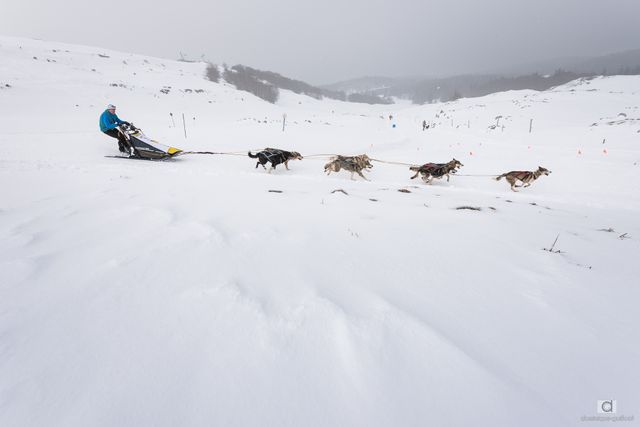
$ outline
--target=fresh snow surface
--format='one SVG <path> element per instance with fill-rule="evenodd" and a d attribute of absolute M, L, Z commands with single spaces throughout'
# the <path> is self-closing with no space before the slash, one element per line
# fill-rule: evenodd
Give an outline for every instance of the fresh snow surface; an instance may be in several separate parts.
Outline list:
<path fill-rule="evenodd" d="M 545 92 L 517 91 L 443 104 L 374 106 L 313 99 L 284 91 L 275 106 L 227 85 L 204 80 L 205 64 L 180 62 L 86 47 L 0 36 L 0 426 L 585 426 L 580 418 L 596 416 L 597 400 L 616 399 L 618 415 L 640 417 L 640 222 L 640 76 L 612 77 L 574 82 Z M 119 117 L 133 122 L 158 141 L 185 149 L 243 153 L 268 146 L 298 151 L 309 157 L 268 174 L 245 155 L 188 155 L 162 163 L 105 158 L 118 153 L 114 140 L 98 132 L 98 118 L 107 103 L 117 104 Z M 456 176 L 426 186 L 405 165 L 375 162 L 367 182 L 344 171 L 327 177 L 322 168 L 328 159 L 314 154 L 362 154 L 389 162 L 418 164 L 459 159 L 464 165 Z M 490 177 L 512 170 L 534 170 L 539 164 L 553 171 L 517 194 Z M 437 125 L 423 133 L 422 119 Z"/>

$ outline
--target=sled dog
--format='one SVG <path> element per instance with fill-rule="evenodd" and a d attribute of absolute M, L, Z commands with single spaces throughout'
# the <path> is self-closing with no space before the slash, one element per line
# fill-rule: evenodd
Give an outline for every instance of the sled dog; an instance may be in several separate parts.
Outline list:
<path fill-rule="evenodd" d="M 295 151 L 291 152 L 283 150 L 271 148 L 266 148 L 254 155 L 249 150 L 248 155 L 251 158 L 257 158 L 256 169 L 261 164 L 266 171 L 265 164 L 269 162 L 271 165 L 269 172 L 277 167 L 277 165 L 284 163 L 286 169 L 289 170 L 288 165 L 288 161 L 293 160 L 302 160 L 303 158 L 301 154 Z"/>
<path fill-rule="evenodd" d="M 415 179 L 418 175 L 422 175 L 422 178 L 425 183 L 430 183 L 435 178 L 439 179 L 446 175 L 448 183 L 450 177 L 449 174 L 456 173 L 458 168 L 464 166 L 462 163 L 454 158 L 447 163 L 442 164 L 432 163 L 427 163 L 420 166 L 411 166 L 409 170 L 416 172 L 410 179 Z"/>
<path fill-rule="evenodd" d="M 531 183 L 543 175 L 548 175 L 552 172 L 543 167 L 539 166 L 536 171 L 512 171 L 501 175 L 495 178 L 498 182 L 503 176 L 511 186 L 511 190 L 517 192 L 516 187 L 527 187 L 531 185 Z M 520 185 L 515 185 L 519 181 L 523 183 Z"/>
<path fill-rule="evenodd" d="M 351 179 L 354 180 L 354 174 L 356 173 L 364 179 L 368 181 L 368 179 L 362 174 L 362 170 L 367 171 L 373 167 L 371 160 L 366 154 L 355 156 L 343 156 L 339 155 L 330 158 L 330 162 L 324 166 L 324 170 L 328 175 L 332 172 L 339 172 L 342 168 L 350 172 L 351 172 Z"/>

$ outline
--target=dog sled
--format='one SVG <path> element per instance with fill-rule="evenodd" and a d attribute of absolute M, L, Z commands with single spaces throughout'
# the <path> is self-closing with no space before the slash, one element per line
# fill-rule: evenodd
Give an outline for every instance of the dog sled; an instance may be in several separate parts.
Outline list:
<path fill-rule="evenodd" d="M 132 124 L 125 124 L 127 123 L 119 125 L 118 130 L 132 148 L 133 147 L 134 154 L 129 157 L 134 158 L 150 160 L 165 160 L 179 155 L 183 153 L 183 150 L 177 148 L 164 145 L 146 136 L 141 129 L 137 128 Z"/>

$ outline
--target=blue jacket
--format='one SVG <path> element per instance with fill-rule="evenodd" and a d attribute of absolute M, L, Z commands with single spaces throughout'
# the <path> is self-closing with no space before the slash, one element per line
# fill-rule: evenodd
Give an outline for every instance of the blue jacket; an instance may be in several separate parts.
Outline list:
<path fill-rule="evenodd" d="M 107 130 L 114 129 L 120 124 L 125 122 L 118 118 L 116 114 L 113 114 L 106 110 L 101 114 L 99 124 L 100 122 L 100 128 L 102 132 L 106 132 Z"/>

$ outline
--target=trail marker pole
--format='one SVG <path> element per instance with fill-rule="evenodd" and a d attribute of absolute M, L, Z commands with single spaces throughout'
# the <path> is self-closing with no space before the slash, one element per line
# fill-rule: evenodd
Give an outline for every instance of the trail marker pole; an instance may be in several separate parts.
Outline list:
<path fill-rule="evenodd" d="M 172 125 L 175 129 L 175 123 L 174 118 L 172 113 L 170 112 L 169 114 L 171 118 L 172 124 Z"/>
<path fill-rule="evenodd" d="M 529 133 L 533 132 L 532 131 L 532 127 L 533 119 L 530 119 L 530 122 Z"/>
<path fill-rule="evenodd" d="M 286 119 L 287 116 L 286 113 L 283 113 L 283 122 L 282 129 L 283 133 L 285 131 Z"/>
<path fill-rule="evenodd" d="M 187 138 L 186 123 L 184 113 L 182 113 L 183 122 L 184 134 L 185 139 Z"/>

